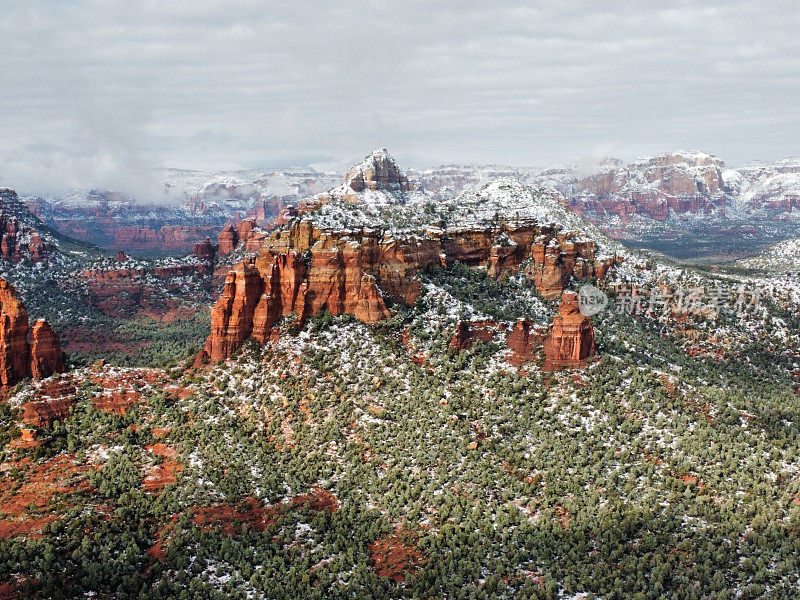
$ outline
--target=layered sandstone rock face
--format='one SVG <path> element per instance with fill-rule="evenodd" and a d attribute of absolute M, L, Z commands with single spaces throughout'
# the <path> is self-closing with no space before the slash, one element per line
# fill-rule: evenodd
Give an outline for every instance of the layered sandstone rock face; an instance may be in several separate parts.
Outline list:
<path fill-rule="evenodd" d="M 207 277 L 213 273 L 213 264 L 209 261 L 198 263 L 179 264 L 174 266 L 133 268 L 95 269 L 82 271 L 80 275 L 84 278 L 91 303 L 106 315 L 114 317 L 129 317 L 133 314 L 145 314 L 152 317 L 161 317 L 177 308 L 177 304 L 173 299 L 164 300 L 164 292 L 178 290 L 186 283 L 180 280 L 185 277 Z"/>
<path fill-rule="evenodd" d="M 667 221 L 671 211 L 678 214 L 703 212 L 707 213 L 724 208 L 726 203 L 723 175 L 724 163 L 715 157 L 699 152 L 682 152 L 640 159 L 627 165 L 614 161 L 609 161 L 601 165 L 598 172 L 579 179 L 575 183 L 576 196 L 570 202 L 570 206 L 583 216 L 617 215 L 625 223 L 634 215 L 643 215 L 658 221 Z"/>
<path fill-rule="evenodd" d="M 113 246 L 135 251 L 183 251 L 193 247 L 195 240 L 203 235 L 207 235 L 217 228 L 210 226 L 189 226 L 167 225 L 156 228 L 133 226 L 121 226 L 115 225 L 113 231 L 114 239 Z M 82 239 L 86 239 L 85 235 Z"/>
<path fill-rule="evenodd" d="M 536 353 L 542 342 L 542 337 L 539 331 L 536 330 L 533 322 L 527 319 L 519 319 L 510 333 L 507 340 L 507 345 L 512 352 L 508 360 L 512 364 L 519 366 L 535 359 Z"/>
<path fill-rule="evenodd" d="M 28 258 L 34 262 L 40 262 L 46 260 L 52 250 L 51 244 L 44 240 L 29 221 L 36 219 L 19 200 L 15 191 L 8 189 L 0 189 L 0 257 L 16 263 Z"/>
<path fill-rule="evenodd" d="M 224 360 L 249 337 L 264 342 L 275 335 L 274 326 L 280 318 L 295 314 L 299 322 L 326 310 L 335 315 L 351 313 L 363 322 L 372 323 L 390 316 L 387 306 L 393 302 L 413 304 L 420 294 L 421 284 L 416 276 L 427 267 L 435 265 L 448 266 L 457 261 L 472 267 L 485 267 L 492 278 L 517 272 L 523 267 L 545 297 L 556 297 L 561 293 L 566 276 L 586 278 L 604 274 L 614 259 L 597 260 L 595 244 L 590 241 L 573 241 L 569 234 L 560 233 L 554 227 L 534 225 L 516 226 L 499 225 L 494 228 L 453 231 L 429 231 L 424 235 L 399 238 L 372 230 L 345 233 L 319 229 L 307 221 L 297 220 L 287 229 L 276 231 L 262 242 L 263 247 L 257 259 L 239 264 L 229 273 L 222 296 L 212 310 L 212 330 L 199 360 Z M 506 244 L 498 244 L 498 239 L 506 240 Z"/>
<path fill-rule="evenodd" d="M 558 313 L 554 318 L 549 334 L 544 343 L 545 357 L 544 370 L 553 370 L 566 367 L 577 367 L 584 366 L 589 358 L 595 353 L 594 334 L 589 317 L 580 313 L 577 294 L 570 292 L 564 292 Z"/>
<path fill-rule="evenodd" d="M 277 196 L 272 196 L 264 200 L 260 200 L 254 207 L 246 211 L 246 217 L 254 220 L 257 225 L 264 226 L 268 225 L 272 220 L 284 210 L 286 206 L 284 198 Z"/>
<path fill-rule="evenodd" d="M 254 219 L 244 219 L 235 226 L 231 224 L 226 225 L 218 236 L 218 251 L 220 255 L 228 255 L 240 246 L 244 246 L 245 250 L 249 252 L 254 252 L 260 250 L 263 242 L 267 237 L 267 234 L 259 229 Z"/>
<path fill-rule="evenodd" d="M 255 309 L 262 291 L 263 283 L 259 273 L 252 264 L 243 262 L 236 265 L 229 273 L 225 281 L 223 294 L 212 309 L 211 333 L 204 350 L 211 359 L 216 361 L 228 356 L 252 334 Z"/>
<path fill-rule="evenodd" d="M 237 264 L 228 274 L 222 296 L 212 310 L 211 334 L 201 356 L 216 361 L 229 357 L 250 336 L 263 343 L 275 335 L 273 328 L 279 319 L 293 314 L 300 322 L 325 310 L 335 315 L 350 313 L 365 322 L 372 323 L 387 317 L 389 313 L 373 276 L 365 272 L 359 255 L 341 252 L 339 248 L 312 254 L 309 266 L 299 252 L 293 249 L 283 252 L 264 251 L 257 260 Z"/>
<path fill-rule="evenodd" d="M 25 424 L 34 427 L 49 427 L 57 420 L 62 421 L 68 417 L 71 409 L 76 401 L 74 382 L 62 379 L 43 382 L 36 391 L 32 399 L 24 404 L 22 419 Z M 34 439 L 33 433 L 29 431 L 29 436 Z"/>
<path fill-rule="evenodd" d="M 193 250 L 193 255 L 199 259 L 208 262 L 213 262 L 215 253 L 214 247 L 211 243 L 208 237 L 203 242 L 195 243 Z"/>
<path fill-rule="evenodd" d="M 264 240 L 267 238 L 267 234 L 259 229 L 254 219 L 245 219 L 237 224 L 236 229 L 238 241 L 238 245 L 243 245 L 246 251 L 251 252 L 256 252 L 260 250 Z"/>
<path fill-rule="evenodd" d="M 456 352 L 471 349 L 477 340 L 488 342 L 494 338 L 494 332 L 492 327 L 497 324 L 491 323 L 471 322 L 459 321 L 455 331 L 450 342 L 450 348 Z"/>
<path fill-rule="evenodd" d="M 29 326 L 27 311 L 18 297 L 15 289 L 7 281 L 0 279 L 0 383 L 4 386 L 13 384 L 26 376 L 29 370 L 29 351 L 27 338 Z"/>
<path fill-rule="evenodd" d="M 223 228 L 218 237 L 218 251 L 220 255 L 226 255 L 234 251 L 238 244 L 238 235 L 236 229 L 232 224 L 228 224 Z"/>
<path fill-rule="evenodd" d="M 581 220 L 552 195 L 537 193 L 514 180 L 499 180 L 451 201 L 436 202 L 424 192 L 413 188 L 384 148 L 374 151 L 347 173 L 344 184 L 300 203 L 295 211 L 282 212 L 285 225 L 269 234 L 258 229 L 252 220 L 242 221 L 237 227 L 227 226 L 219 236 L 220 254 L 230 252 L 245 242 L 247 251 L 260 250 L 258 257 L 238 265 L 228 276 L 223 294 L 212 311 L 212 331 L 198 362 L 224 360 L 249 337 L 263 342 L 276 336 L 278 320 L 291 316 L 301 323 L 324 310 L 336 315 L 348 312 L 367 324 L 387 318 L 392 303 L 414 304 L 423 289 L 419 274 L 429 267 L 448 267 L 456 262 L 484 270 L 495 279 L 524 271 L 545 298 L 559 298 L 567 278 L 603 278 L 616 259 L 598 257 L 596 243 L 568 232 L 581 230 Z M 478 334 L 468 325 L 455 334 L 454 348 L 463 350 Z"/>
<path fill-rule="evenodd" d="M 63 361 L 58 337 L 46 321 L 40 320 L 30 329 L 27 311 L 18 297 L 15 289 L 6 281 L 0 278 L 0 385 L 5 386 L 11 385 L 27 376 L 42 378 L 64 370 Z"/>

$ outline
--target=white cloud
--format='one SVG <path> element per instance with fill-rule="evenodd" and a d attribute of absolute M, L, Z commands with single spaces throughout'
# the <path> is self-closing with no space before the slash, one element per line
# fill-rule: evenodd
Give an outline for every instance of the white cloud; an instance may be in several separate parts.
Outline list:
<path fill-rule="evenodd" d="M 548 165 L 613 148 L 621 157 L 685 147 L 706 149 L 733 162 L 798 153 L 800 122 L 796 113 L 799 15 L 791 2 L 680 2 L 667 9 L 662 2 L 600 3 L 587 0 L 544 3 L 532 8 L 528 2 L 264 2 L 76 0 L 69 2 L 12 1 L 7 3 L 0 26 L 0 184 L 32 191 L 77 186 L 144 186 L 141 175 L 149 166 L 176 166 L 209 169 L 309 161 L 328 163 L 357 158 L 376 145 L 432 163 L 459 161 Z"/>

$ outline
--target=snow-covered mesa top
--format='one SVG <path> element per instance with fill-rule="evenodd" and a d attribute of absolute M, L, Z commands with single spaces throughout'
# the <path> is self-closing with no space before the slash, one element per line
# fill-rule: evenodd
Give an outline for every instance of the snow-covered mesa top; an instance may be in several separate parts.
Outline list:
<path fill-rule="evenodd" d="M 502 176 L 477 187 L 470 187 L 454 197 L 426 191 L 418 185 L 413 186 L 384 149 L 378 149 L 348 171 L 343 184 L 326 193 L 315 196 L 304 203 L 309 210 L 300 214 L 300 219 L 312 222 L 317 228 L 340 232 L 354 232 L 364 229 L 382 231 L 391 236 L 404 237 L 424 236 L 430 233 L 470 229 L 484 229 L 505 224 L 512 226 L 530 225 L 549 226 L 574 235 L 576 239 L 595 240 L 602 254 L 619 255 L 625 252 L 619 244 L 610 240 L 594 226 L 586 222 L 566 205 L 563 196 L 554 190 L 545 190 L 525 184 L 514 176 Z"/>

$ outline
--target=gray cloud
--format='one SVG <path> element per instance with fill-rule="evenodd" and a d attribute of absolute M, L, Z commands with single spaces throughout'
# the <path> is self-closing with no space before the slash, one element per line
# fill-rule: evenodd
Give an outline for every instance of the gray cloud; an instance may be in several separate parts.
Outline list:
<path fill-rule="evenodd" d="M 68 187 L 99 186 L 148 190 L 147 167 L 171 166 L 212 170 L 296 163 L 350 161 L 377 146 L 387 146 L 406 164 L 424 165 L 445 162 L 485 162 L 544 166 L 606 152 L 630 159 L 637 154 L 683 148 L 707 150 L 732 162 L 797 154 L 800 47 L 796 41 L 800 18 L 793 1 L 620 2 L 572 1 L 542 3 L 427 1 L 308 2 L 83 0 L 39 2 L 13 0 L 5 3 L 0 29 L 0 184 L 28 191 L 56 191 Z"/>

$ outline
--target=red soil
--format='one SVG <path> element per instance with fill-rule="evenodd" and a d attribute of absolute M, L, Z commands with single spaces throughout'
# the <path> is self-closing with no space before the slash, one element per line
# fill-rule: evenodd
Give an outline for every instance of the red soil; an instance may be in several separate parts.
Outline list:
<path fill-rule="evenodd" d="M 320 488 L 314 488 L 311 493 L 300 495 L 287 502 L 267 507 L 252 497 L 236 505 L 222 505 L 203 507 L 193 509 L 192 523 L 203 531 L 221 531 L 234 537 L 240 533 L 242 524 L 246 524 L 249 528 L 264 531 L 282 515 L 293 509 L 307 509 L 317 512 L 326 510 L 332 513 L 337 511 L 340 503 L 334 494 Z M 156 543 L 148 552 L 154 559 L 163 560 L 165 556 L 165 547 L 169 540 L 168 531 L 171 525 L 178 520 L 180 515 L 174 515 L 169 524 L 159 532 Z"/>
<path fill-rule="evenodd" d="M 92 399 L 93 404 L 96 409 L 120 415 L 124 415 L 131 407 L 142 399 L 141 394 L 134 389 L 134 384 L 146 384 L 155 385 L 163 383 L 163 377 L 157 372 L 144 369 L 138 369 L 128 372 L 109 376 L 101 373 L 91 375 L 92 382 L 103 388 L 101 394 Z"/>
<path fill-rule="evenodd" d="M 131 390 L 115 390 L 93 398 L 92 401 L 94 408 L 102 411 L 116 414 L 122 416 L 128 411 L 128 409 L 142 399 L 140 394 Z"/>
<path fill-rule="evenodd" d="M 568 513 L 564 507 L 560 505 L 556 505 L 555 508 L 556 513 L 558 522 L 562 529 L 567 529 L 570 524 L 570 518 Z"/>
<path fill-rule="evenodd" d="M 505 471 L 520 481 L 523 481 L 527 483 L 535 483 L 536 481 L 535 477 L 531 475 L 526 476 L 519 474 L 508 462 L 503 462 L 502 466 Z"/>
<path fill-rule="evenodd" d="M 196 309 L 192 307 L 176 307 L 165 310 L 155 308 L 143 309 L 138 312 L 139 315 L 147 316 L 155 321 L 166 324 L 173 323 L 180 320 L 187 320 L 192 318 L 196 313 Z"/>
<path fill-rule="evenodd" d="M 166 458 L 172 458 L 176 456 L 177 452 L 173 449 L 169 447 L 165 444 L 160 442 L 149 446 L 145 446 L 145 450 L 154 454 L 154 455 Z"/>
<path fill-rule="evenodd" d="M 183 466 L 173 459 L 178 454 L 175 450 L 162 443 L 157 443 L 150 446 L 146 446 L 145 450 L 164 459 L 158 464 L 151 467 L 143 482 L 143 486 L 146 493 L 155 493 L 161 491 L 166 485 L 174 483 L 176 474 L 182 470 Z"/>
<path fill-rule="evenodd" d="M 339 507 L 339 502 L 337 497 L 329 491 L 317 487 L 313 489 L 312 493 L 300 495 L 291 500 L 289 504 L 289 508 L 307 508 L 314 511 L 320 512 L 326 510 L 331 513 L 335 513 Z"/>
<path fill-rule="evenodd" d="M 35 465 L 27 458 L 12 465 L 4 464 L 0 486 L 0 538 L 9 538 L 19 535 L 35 534 L 41 531 L 42 526 L 57 519 L 55 515 L 47 514 L 56 495 L 79 493 L 92 489 L 84 475 L 86 467 L 76 464 L 73 455 L 61 454 L 40 464 Z M 26 471 L 19 482 L 9 474 L 13 465 Z M 29 514 L 29 506 L 32 510 L 35 514 Z"/>
<path fill-rule="evenodd" d="M 18 584 L 12 581 L 6 583 L 0 584 L 0 600 L 17 600 L 19 597 L 17 592 Z"/>
<path fill-rule="evenodd" d="M 275 522 L 281 511 L 281 507 L 276 508 L 264 506 L 254 499 L 248 499 L 235 506 L 225 505 L 195 509 L 192 523 L 199 527 L 204 531 L 220 530 L 230 535 L 237 535 L 240 530 L 241 524 L 246 524 L 251 528 L 262 531 Z"/>
<path fill-rule="evenodd" d="M 396 582 L 402 582 L 407 575 L 416 573 L 421 565 L 427 562 L 425 558 L 417 549 L 418 533 L 404 528 L 399 528 L 394 534 L 380 538 L 368 545 L 368 549 L 376 573 L 381 576 L 390 578 Z"/>
<path fill-rule="evenodd" d="M 179 399 L 185 399 L 197 390 L 189 388 L 184 388 L 172 385 L 169 385 L 164 388 L 164 390 Z"/>

